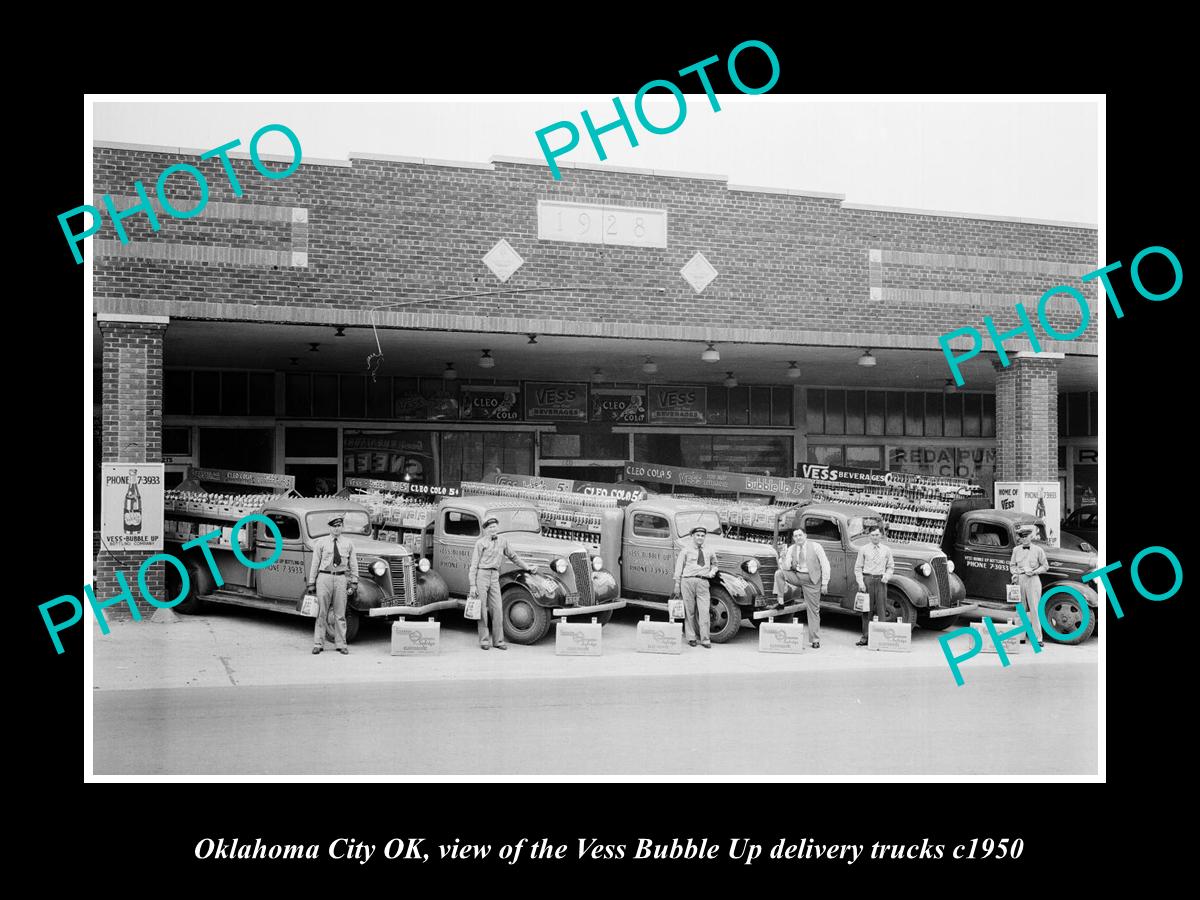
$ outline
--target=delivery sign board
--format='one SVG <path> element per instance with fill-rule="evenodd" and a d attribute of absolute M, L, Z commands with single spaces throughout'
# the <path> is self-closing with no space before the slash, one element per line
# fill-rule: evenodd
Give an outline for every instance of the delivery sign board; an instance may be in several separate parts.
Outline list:
<path fill-rule="evenodd" d="M 1062 494 L 1059 482 L 1003 482 L 997 481 L 994 486 L 996 509 L 1029 513 L 1044 523 L 1048 542 L 1051 546 L 1060 547 L 1061 500 Z"/>
<path fill-rule="evenodd" d="M 102 465 L 99 489 L 101 493 L 101 546 L 110 550 L 163 550 L 164 514 L 164 465 L 160 463 L 112 463 Z"/>

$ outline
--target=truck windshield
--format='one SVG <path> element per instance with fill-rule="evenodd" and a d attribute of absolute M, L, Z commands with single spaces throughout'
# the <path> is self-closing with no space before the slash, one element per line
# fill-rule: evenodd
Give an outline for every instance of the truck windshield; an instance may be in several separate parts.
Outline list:
<path fill-rule="evenodd" d="M 533 509 L 498 509 L 488 511 L 488 516 L 495 516 L 499 522 L 499 528 L 501 532 L 531 532 L 536 533 L 540 532 L 540 524 L 537 511 Z"/>
<path fill-rule="evenodd" d="M 307 527 L 310 537 L 317 537 L 330 533 L 328 520 L 340 512 L 344 518 L 343 533 L 355 535 L 370 535 L 370 523 L 368 514 L 361 510 L 342 511 L 333 509 L 310 512 L 306 518 Z"/>
<path fill-rule="evenodd" d="M 677 531 L 680 536 L 687 536 L 694 527 L 703 526 L 709 534 L 720 534 L 722 530 L 719 518 L 715 512 L 707 511 L 690 511 L 677 513 L 675 518 Z"/>
<path fill-rule="evenodd" d="M 853 542 L 858 542 L 869 539 L 865 531 L 865 522 L 863 517 L 856 516 L 847 518 L 847 526 L 849 539 Z"/>

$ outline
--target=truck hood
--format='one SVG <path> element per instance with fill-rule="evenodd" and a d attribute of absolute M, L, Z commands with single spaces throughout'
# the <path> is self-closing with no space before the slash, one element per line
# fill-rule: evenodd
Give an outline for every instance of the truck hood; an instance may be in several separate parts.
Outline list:
<path fill-rule="evenodd" d="M 369 538 L 355 537 L 354 542 L 357 553 L 375 556 L 393 558 L 412 555 L 404 545 Z"/>
<path fill-rule="evenodd" d="M 768 557 L 775 558 L 776 554 L 770 545 L 756 542 L 728 538 L 717 536 L 708 536 L 703 546 L 705 550 L 724 555 L 730 555 L 750 557 Z M 690 545 L 690 538 L 675 541 L 677 550 Z"/>
<path fill-rule="evenodd" d="M 1076 569 L 1082 568 L 1085 572 L 1097 569 L 1097 557 L 1094 553 L 1090 553 L 1064 547 L 1057 548 L 1045 545 L 1041 545 L 1050 565 Z"/>
<path fill-rule="evenodd" d="M 893 541 L 883 541 L 892 551 L 894 558 L 913 559 L 927 562 L 940 557 L 947 557 L 942 549 L 930 544 Z M 857 552 L 864 544 L 851 542 L 852 552 Z"/>
<path fill-rule="evenodd" d="M 534 557 L 552 559 L 556 557 L 568 557 L 573 553 L 587 553 L 587 547 L 581 543 L 552 538 L 530 532 L 509 532 L 504 534 L 511 548 L 519 554 Z"/>

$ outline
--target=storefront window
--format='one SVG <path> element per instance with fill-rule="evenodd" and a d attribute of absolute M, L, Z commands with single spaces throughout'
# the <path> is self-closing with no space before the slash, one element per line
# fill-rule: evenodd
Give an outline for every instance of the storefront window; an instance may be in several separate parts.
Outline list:
<path fill-rule="evenodd" d="M 867 391 L 867 402 L 866 433 L 870 435 L 885 435 L 885 393 L 881 391 Z"/>
<path fill-rule="evenodd" d="M 884 469 L 884 446 L 860 446 L 846 445 L 845 450 L 845 465 L 854 467 L 880 470 Z"/>
<path fill-rule="evenodd" d="M 366 403 L 366 414 L 368 418 L 390 418 L 392 405 L 392 379 L 388 377 L 378 377 L 374 380 L 366 379 L 367 398 Z"/>
<path fill-rule="evenodd" d="M 861 435 L 865 433 L 866 419 L 866 403 L 865 392 L 860 390 L 848 390 L 846 394 L 846 433 L 852 435 Z"/>
<path fill-rule="evenodd" d="M 308 374 L 294 373 L 286 373 L 285 378 L 285 415 L 291 417 L 309 417 L 312 413 L 312 395 L 311 378 Z"/>
<path fill-rule="evenodd" d="M 723 387 L 708 387 L 707 392 L 707 404 L 706 419 L 708 424 L 719 425 L 727 424 L 728 406 L 728 390 Z"/>
<path fill-rule="evenodd" d="M 752 386 L 750 397 L 750 425 L 755 426 L 769 426 L 771 422 L 771 387 Z"/>
<path fill-rule="evenodd" d="M 733 425 L 749 425 L 750 391 L 749 387 L 737 387 L 728 390 L 728 424 Z"/>
<path fill-rule="evenodd" d="M 940 437 L 943 433 L 943 394 L 928 391 L 925 395 L 925 435 L 931 437 Z"/>
<path fill-rule="evenodd" d="M 982 436 L 985 437 L 995 437 L 995 425 L 996 399 L 994 394 L 982 394 Z"/>
<path fill-rule="evenodd" d="M 788 477 L 792 476 L 792 436 L 788 435 L 690 434 L 636 434 L 634 442 L 634 460 L 679 466 Z"/>
<path fill-rule="evenodd" d="M 911 445 L 889 447 L 888 471 L 904 472 L 940 476 L 968 478 L 976 481 L 990 493 L 995 480 L 996 447 L 966 447 Z"/>
<path fill-rule="evenodd" d="M 808 450 L 808 462 L 823 465 L 840 465 L 844 464 L 842 445 L 814 445 L 810 444 Z"/>
<path fill-rule="evenodd" d="M 839 390 L 827 390 L 826 395 L 826 434 L 836 435 L 845 434 L 845 391 Z"/>
<path fill-rule="evenodd" d="M 479 432 L 456 431 L 440 433 L 441 483 L 456 485 L 464 481 L 473 481 L 497 470 L 514 474 L 533 474 L 534 432 Z"/>
<path fill-rule="evenodd" d="M 794 393 L 792 387 L 777 387 L 772 389 L 772 405 L 771 424 L 775 426 L 783 426 L 788 427 L 792 426 L 793 403 Z"/>
<path fill-rule="evenodd" d="M 945 437 L 962 437 L 962 423 L 963 395 L 956 393 L 945 395 L 944 433 Z"/>
<path fill-rule="evenodd" d="M 285 457 L 328 457 L 336 459 L 338 452 L 337 428 L 314 428 L 288 427 L 284 429 Z"/>
<path fill-rule="evenodd" d="M 318 418 L 338 418 L 338 376 L 334 374 L 326 374 L 322 373 L 312 375 L 313 408 L 312 415 Z"/>
<path fill-rule="evenodd" d="M 164 415 L 187 415 L 192 413 L 191 382 L 192 372 L 184 370 L 169 370 L 164 370 Z M 102 378 L 96 377 L 93 384 L 102 384 Z"/>
<path fill-rule="evenodd" d="M 198 466 L 256 472 L 274 472 L 274 428 L 210 428 L 199 428 Z"/>
<path fill-rule="evenodd" d="M 981 395 L 976 393 L 963 394 L 963 437 L 978 437 L 981 433 L 981 424 L 982 410 Z"/>
<path fill-rule="evenodd" d="M 220 373 L 211 371 L 198 371 L 193 374 L 193 412 L 197 415 L 220 415 Z"/>
<path fill-rule="evenodd" d="M 295 477 L 295 489 L 304 497 L 324 496 L 336 493 L 338 488 L 337 462 L 317 464 L 309 463 L 285 463 L 284 472 Z"/>
<path fill-rule="evenodd" d="M 343 476 L 418 483 L 438 483 L 433 454 L 433 435 L 426 431 L 390 431 L 346 430 L 343 435 L 342 458 Z"/>
<path fill-rule="evenodd" d="M 886 434 L 891 435 L 903 435 L 905 411 L 904 396 L 902 392 L 891 391 L 885 392 L 886 400 Z"/>
<path fill-rule="evenodd" d="M 825 434 L 825 389 L 808 388 L 807 393 L 807 434 Z"/>
<path fill-rule="evenodd" d="M 912 392 L 905 392 L 906 413 L 905 418 L 905 434 L 909 436 L 923 436 L 925 432 L 925 422 L 924 397 L 922 393 Z"/>

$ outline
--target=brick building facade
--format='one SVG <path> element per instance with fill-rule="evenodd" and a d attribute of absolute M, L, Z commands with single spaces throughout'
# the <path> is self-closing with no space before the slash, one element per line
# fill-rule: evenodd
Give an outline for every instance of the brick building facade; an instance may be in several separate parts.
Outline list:
<path fill-rule="evenodd" d="M 555 181 L 542 161 L 497 157 L 485 164 L 351 154 L 350 160 L 307 160 L 285 180 L 266 179 L 246 159 L 230 154 L 244 195 L 235 198 L 220 162 L 183 149 L 96 143 L 94 153 L 95 205 L 108 193 L 120 209 L 135 203 L 134 181 L 151 186 L 165 167 L 185 160 L 208 178 L 209 202 L 201 216 L 181 221 L 161 213 L 156 233 L 143 212 L 123 220 L 131 242 L 121 245 L 109 221 L 92 239 L 103 461 L 166 461 L 177 482 L 186 463 L 293 473 L 309 491 L 335 487 L 378 446 L 405 447 L 446 483 L 496 467 L 560 475 L 586 468 L 595 480 L 609 480 L 621 458 L 791 474 L 798 462 L 813 461 L 1000 479 L 1065 479 L 1068 507 L 1094 495 L 1098 293 L 1077 279 L 1099 266 L 1094 226 L 870 207 L 835 195 L 731 185 L 723 177 L 576 164 Z M 1091 324 L 1077 341 L 1041 340 L 1044 354 L 1018 354 L 1026 339 L 1009 341 L 1013 365 L 994 369 L 987 351 L 964 365 L 965 388 L 951 391 L 938 335 L 991 315 L 1000 331 L 1017 327 L 1016 301 L 1033 311 L 1042 292 L 1061 283 L 1080 287 L 1092 308 Z M 578 420 L 531 417 L 530 391 L 549 383 L 580 385 L 591 397 L 637 395 L 648 400 L 659 385 L 696 389 L 691 424 L 616 423 L 592 410 Z M 490 387 L 525 400 L 511 420 L 470 419 L 465 408 Z M 166 185 L 172 206 L 190 210 L 200 198 L 190 178 L 172 177 Z M 1056 300 L 1048 320 L 1061 333 L 1073 332 L 1080 318 L 1074 303 Z M 716 276 L 699 292 L 680 272 L 705 261 Z M 501 274 L 483 260 L 503 240 Z M 650 246 L 636 230 L 661 227 L 663 240 Z M 699 359 L 710 341 L 721 356 L 717 364 Z M 370 378 L 366 358 L 379 350 L 383 356 Z"/>

